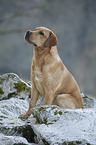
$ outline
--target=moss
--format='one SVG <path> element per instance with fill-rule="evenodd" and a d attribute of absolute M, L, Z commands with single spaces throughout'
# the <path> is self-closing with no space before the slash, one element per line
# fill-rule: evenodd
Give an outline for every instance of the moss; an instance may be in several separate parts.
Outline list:
<path fill-rule="evenodd" d="M 36 118 L 36 122 L 40 124 L 41 124 L 39 117 L 36 115 L 35 118 Z"/>
<path fill-rule="evenodd" d="M 23 82 L 17 82 L 19 83 L 14 83 L 15 87 L 13 88 L 17 89 L 17 92 L 20 93 L 23 91 L 25 91 L 27 89 L 27 85 Z"/>
<path fill-rule="evenodd" d="M 59 119 L 55 120 L 52 121 L 56 122 L 59 121 L 57 120 Z"/>
<path fill-rule="evenodd" d="M 66 142 L 66 141 L 62 144 L 64 145 L 68 145 L 66 144 L 71 145 L 80 145 L 85 144 L 83 145 L 87 144 L 85 145 L 92 145 L 89 143 L 84 143 L 86 142 L 83 143 L 82 141 L 78 141 L 74 142 L 76 141 Z"/>
<path fill-rule="evenodd" d="M 62 115 L 62 111 L 59 111 L 58 113 L 57 109 L 54 113 L 54 115 L 58 115 L 56 114 Z"/>
<path fill-rule="evenodd" d="M 57 109 L 59 109 L 55 106 L 50 109 L 52 110 Z"/>
<path fill-rule="evenodd" d="M 1 95 L 5 93 L 3 91 L 1 87 L 0 89 L 0 93 Z"/>
<path fill-rule="evenodd" d="M 2 84 L 6 79 L 5 78 L 1 78 L 0 76 L 0 84 Z"/>
<path fill-rule="evenodd" d="M 57 115 L 58 114 L 57 109 L 54 113 L 54 115 Z"/>
<path fill-rule="evenodd" d="M 31 86 L 31 82 L 30 81 L 26 83 L 29 84 L 27 85 Z"/>
<path fill-rule="evenodd" d="M 60 114 L 58 115 L 62 115 L 62 111 L 57 112 Z"/>
<path fill-rule="evenodd" d="M 42 140 L 44 144 L 45 145 L 51 145 L 44 139 L 42 139 Z"/>
<path fill-rule="evenodd" d="M 8 77 L 12 76 L 10 77 L 14 78 L 12 74 L 8 74 Z"/>
<path fill-rule="evenodd" d="M 63 112 L 66 113 L 70 113 L 67 111 Z"/>
<path fill-rule="evenodd" d="M 82 141 L 76 141 L 76 144 L 82 144 Z"/>
<path fill-rule="evenodd" d="M 44 124 L 47 125 L 47 118 L 44 118 Z"/>
<path fill-rule="evenodd" d="M 73 142 L 69 142 L 68 145 L 74 145 L 76 144 L 72 141 Z"/>
<path fill-rule="evenodd" d="M 41 111 L 45 111 L 45 108 L 41 107 L 37 110 Z"/>
<path fill-rule="evenodd" d="M 84 98 L 88 98 L 88 96 L 84 94 L 85 95 Z"/>
<path fill-rule="evenodd" d="M 8 99 L 10 99 L 12 97 L 16 96 L 18 94 L 15 92 L 11 93 L 8 94 Z"/>

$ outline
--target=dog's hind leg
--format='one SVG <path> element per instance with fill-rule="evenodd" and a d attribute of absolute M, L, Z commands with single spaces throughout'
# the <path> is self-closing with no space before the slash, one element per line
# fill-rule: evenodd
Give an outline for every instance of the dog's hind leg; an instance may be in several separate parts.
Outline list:
<path fill-rule="evenodd" d="M 59 95 L 56 97 L 55 104 L 61 107 L 66 108 L 73 109 L 80 108 L 77 106 L 79 106 L 77 101 L 75 97 L 74 97 L 69 94 L 63 94 Z"/>

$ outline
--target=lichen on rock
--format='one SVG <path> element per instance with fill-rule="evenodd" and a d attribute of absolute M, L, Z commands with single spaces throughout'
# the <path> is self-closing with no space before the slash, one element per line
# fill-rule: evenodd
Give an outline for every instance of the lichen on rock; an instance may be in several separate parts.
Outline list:
<path fill-rule="evenodd" d="M 77 145 L 81 144 L 81 145 L 85 144 L 90 145 L 95 145 L 96 143 L 96 101 L 88 97 L 82 93 L 82 95 L 84 103 L 84 109 L 73 109 L 75 110 L 61 108 L 55 105 L 42 105 L 43 101 L 42 97 L 40 97 L 37 103 L 37 106 L 31 109 L 32 115 L 26 120 L 22 120 L 17 117 L 22 113 L 25 113 L 28 108 L 30 95 L 31 87 L 31 85 L 26 83 L 15 74 L 11 73 L 9 74 L 5 74 L 1 76 L 0 77 L 0 143 L 3 145 L 6 141 L 7 138 L 9 143 L 19 144 L 21 140 L 22 141 L 22 145 L 24 143 L 28 145 L 31 143 L 31 144 L 36 143 L 39 145 L 49 144 L 50 145 L 58 144 L 71 145 Z"/>
<path fill-rule="evenodd" d="M 13 88 L 17 89 L 17 92 L 20 93 L 23 91 L 26 91 L 27 87 L 27 85 L 23 82 L 17 82 L 19 83 L 14 83 L 15 87 Z"/>
<path fill-rule="evenodd" d="M 3 90 L 2 89 L 1 87 L 0 89 L 0 95 L 4 94 Z"/>
<path fill-rule="evenodd" d="M 36 120 L 35 122 L 31 120 L 31 125 L 34 131 L 41 140 L 47 144 L 52 144 L 50 145 L 58 144 L 62 144 L 67 145 L 71 144 L 75 145 L 79 144 L 83 145 L 84 144 L 95 145 L 96 141 L 95 134 L 96 136 L 96 126 L 95 122 L 96 118 L 96 108 L 77 109 L 73 110 L 69 109 L 66 109 L 54 106 L 42 106 L 42 110 L 41 107 L 37 107 L 32 109 L 32 113 Z M 53 109 L 51 109 L 55 107 L 57 108 Z"/>
<path fill-rule="evenodd" d="M 12 97 L 17 97 L 19 96 L 21 98 L 25 98 L 23 99 L 28 98 L 29 98 L 31 93 L 31 86 L 29 85 L 21 79 L 20 80 L 19 76 L 13 73 L 9 73 L 5 74 L 1 76 L 0 77 L 0 100 L 4 99 L 5 100 Z"/>
<path fill-rule="evenodd" d="M 62 112 L 63 111 L 59 110 L 59 107 L 55 105 L 45 105 L 43 106 L 38 106 L 34 108 L 31 109 L 33 116 L 36 117 L 36 122 L 40 124 L 44 124 L 43 123 L 47 125 L 52 124 L 58 120 L 62 114 Z"/>
<path fill-rule="evenodd" d="M 82 144 L 80 145 L 86 144 L 91 145 L 95 145 L 96 141 L 96 137 L 95 139 L 96 133 L 96 122 L 95 124 L 96 116 L 96 101 L 88 97 L 82 93 L 82 95 L 84 102 L 85 109 L 73 109 L 75 110 L 61 108 L 55 105 L 45 105 L 36 107 L 31 109 L 32 113 L 36 120 L 34 121 L 31 120 L 31 125 L 35 133 L 37 134 L 38 138 L 38 139 L 42 140 L 45 144 L 49 144 L 53 145 L 56 144 L 73 145 L 77 145 Z"/>

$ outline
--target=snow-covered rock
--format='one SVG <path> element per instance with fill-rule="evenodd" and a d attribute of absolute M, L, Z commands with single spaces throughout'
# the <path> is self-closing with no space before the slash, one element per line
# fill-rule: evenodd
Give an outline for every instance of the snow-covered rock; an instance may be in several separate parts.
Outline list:
<path fill-rule="evenodd" d="M 16 97 L 25 99 L 29 97 L 30 97 L 31 86 L 32 85 L 28 84 L 21 79 L 20 80 L 19 76 L 13 73 L 8 73 L 6 74 L 5 74 L 1 76 L 0 77 L 0 100 L 7 99 L 12 98 L 10 97 L 15 97 L 16 99 Z"/>
<path fill-rule="evenodd" d="M 0 145 L 14 144 L 18 145 L 20 144 L 33 145 L 33 143 L 37 143 L 39 145 L 59 145 L 57 144 L 62 145 L 62 144 L 67 145 L 71 145 L 69 144 L 75 145 L 79 144 L 80 145 L 96 145 L 96 101 L 92 99 L 91 99 L 82 93 L 82 95 L 84 102 L 84 109 L 76 109 L 74 110 L 61 108 L 55 105 L 41 105 L 43 101 L 42 96 L 37 103 L 37 107 L 31 108 L 32 114 L 28 119 L 24 120 L 19 119 L 18 117 L 21 113 L 25 113 L 27 111 L 29 104 L 30 93 L 31 89 L 31 85 L 25 82 L 21 79 L 16 74 L 10 73 L 9 74 L 5 74 L 1 76 L 0 77 Z"/>
<path fill-rule="evenodd" d="M 25 138 L 16 136 L 7 136 L 1 133 L 0 134 L 0 145 L 36 145 L 33 143 L 29 143 Z"/>
<path fill-rule="evenodd" d="M 76 144 L 83 145 L 87 145 L 85 144 L 92 145 L 96 145 L 96 103 L 94 100 L 94 104 L 93 108 L 79 109 L 72 110 L 68 109 L 61 108 L 56 106 L 45 106 L 37 107 L 32 109 L 32 113 L 34 116 L 36 118 L 31 120 L 31 125 L 35 133 L 38 137 L 38 139 L 42 140 L 44 143 L 52 145 L 63 145 L 61 144 L 67 145 L 71 144 L 74 145 L 78 145 Z M 87 98 L 85 97 L 88 101 L 89 101 L 89 98 Z M 91 106 L 91 103 L 90 104 Z"/>

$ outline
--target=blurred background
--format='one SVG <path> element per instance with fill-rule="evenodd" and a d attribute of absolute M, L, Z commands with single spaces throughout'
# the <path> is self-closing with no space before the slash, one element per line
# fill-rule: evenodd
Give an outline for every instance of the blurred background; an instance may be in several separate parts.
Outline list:
<path fill-rule="evenodd" d="M 24 39 L 24 35 L 27 30 L 34 30 L 35 27 L 42 26 L 48 27 L 50 29 L 57 35 L 58 39 L 58 51 L 61 58 L 63 62 L 76 79 L 79 85 L 82 92 L 96 96 L 96 0 L 0 0 L 0 75 L 11 72 L 17 73 L 22 79 L 28 81 L 30 80 L 31 62 L 33 54 L 33 46 L 26 43 Z"/>

